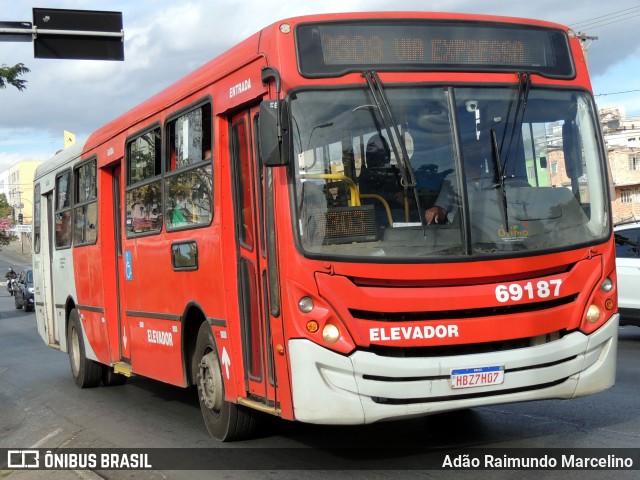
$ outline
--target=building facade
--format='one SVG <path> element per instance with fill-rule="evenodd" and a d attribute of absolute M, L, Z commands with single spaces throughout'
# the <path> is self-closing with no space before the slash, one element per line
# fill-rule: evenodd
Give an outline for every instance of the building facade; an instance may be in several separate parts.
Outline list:
<path fill-rule="evenodd" d="M 10 167 L 6 170 L 0 173 L 0 194 L 4 193 L 7 199 L 9 205 L 13 207 L 13 218 L 17 223 L 21 214 L 23 224 L 31 224 L 33 216 L 33 181 L 35 170 L 42 162 L 40 161 L 20 161 Z"/>
<path fill-rule="evenodd" d="M 607 148 L 607 152 L 613 186 L 612 201 L 613 220 L 614 224 L 632 220 L 640 220 L 640 119 L 626 116 L 623 107 L 600 109 L 600 118 Z"/>

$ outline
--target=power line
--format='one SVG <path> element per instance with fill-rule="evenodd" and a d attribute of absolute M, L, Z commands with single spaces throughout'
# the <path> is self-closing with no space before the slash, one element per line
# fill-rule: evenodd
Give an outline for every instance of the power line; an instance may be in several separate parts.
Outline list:
<path fill-rule="evenodd" d="M 632 18 L 636 18 L 636 17 L 640 16 L 640 13 L 630 16 L 617 20 L 613 20 L 608 22 L 587 26 L 586 28 L 592 29 L 597 28 L 608 25 L 614 23 L 615 23 Z"/>
<path fill-rule="evenodd" d="M 585 20 L 578 22 L 573 23 L 570 25 L 574 28 L 578 28 L 582 29 L 586 28 L 590 28 L 591 24 L 603 22 L 614 23 L 609 21 L 615 18 L 625 17 L 615 21 L 620 21 L 635 17 L 638 15 L 634 15 L 628 16 L 632 14 L 640 13 L 640 6 L 635 6 L 618 11 Z"/>
<path fill-rule="evenodd" d="M 613 95 L 623 94 L 635 92 L 639 92 L 640 90 L 640 89 L 636 89 L 632 90 L 606 93 L 595 94 L 594 97 L 606 96 Z"/>

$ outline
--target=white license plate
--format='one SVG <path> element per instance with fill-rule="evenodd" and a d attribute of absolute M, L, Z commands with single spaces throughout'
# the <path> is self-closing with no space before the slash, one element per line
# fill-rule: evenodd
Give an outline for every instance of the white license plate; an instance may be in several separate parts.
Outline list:
<path fill-rule="evenodd" d="M 487 367 L 479 367 L 460 369 L 455 369 L 451 371 L 451 387 L 455 389 L 458 388 L 468 388 L 501 384 L 504 382 L 504 366 L 489 366 Z"/>

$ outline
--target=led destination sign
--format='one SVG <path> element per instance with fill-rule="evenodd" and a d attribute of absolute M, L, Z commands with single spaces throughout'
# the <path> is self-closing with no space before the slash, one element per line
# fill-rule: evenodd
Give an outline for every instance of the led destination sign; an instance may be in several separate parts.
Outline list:
<path fill-rule="evenodd" d="M 549 77 L 570 78 L 575 74 L 566 33 L 561 30 L 510 24 L 483 24 L 475 22 L 431 21 L 416 21 L 360 22 L 340 22 L 325 24 L 304 24 L 297 27 L 296 36 L 300 70 L 303 75 L 311 77 L 340 75 L 353 71 L 359 71 L 370 68 L 381 70 L 506 71 L 522 71 L 535 72 Z"/>

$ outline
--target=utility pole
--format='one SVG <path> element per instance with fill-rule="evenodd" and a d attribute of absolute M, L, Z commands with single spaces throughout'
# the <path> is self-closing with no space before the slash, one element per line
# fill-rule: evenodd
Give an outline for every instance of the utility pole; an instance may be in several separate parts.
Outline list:
<path fill-rule="evenodd" d="M 588 55 L 587 51 L 592 41 L 599 39 L 597 36 L 589 36 L 584 32 L 578 32 L 578 36 L 584 56 L 586 64 L 588 68 Z"/>

